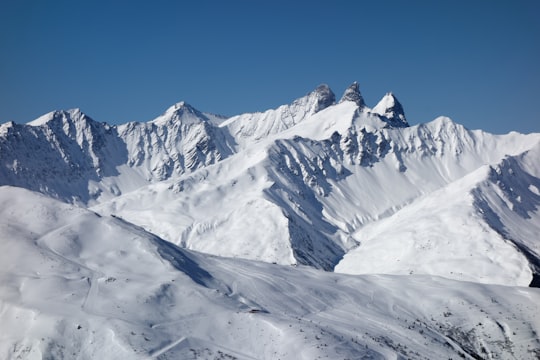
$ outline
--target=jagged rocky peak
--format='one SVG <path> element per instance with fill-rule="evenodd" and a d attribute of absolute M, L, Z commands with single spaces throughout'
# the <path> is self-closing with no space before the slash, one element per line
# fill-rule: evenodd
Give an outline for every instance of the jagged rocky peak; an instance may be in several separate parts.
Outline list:
<path fill-rule="evenodd" d="M 315 102 L 314 113 L 318 112 L 334 104 L 335 102 L 335 95 L 329 87 L 329 86 L 325 84 L 321 84 L 313 91 L 307 97 L 315 97 Z"/>
<path fill-rule="evenodd" d="M 393 93 L 390 92 L 386 94 L 372 110 L 372 112 L 383 116 L 387 119 L 389 124 L 394 127 L 408 127 L 409 125 L 406 119 L 404 111 L 402 106 Z"/>
<path fill-rule="evenodd" d="M 346 101 L 351 101 L 355 103 L 360 107 L 364 107 L 365 105 L 364 100 L 360 92 L 358 82 L 355 81 L 346 89 L 340 101 L 340 103 Z"/>
<path fill-rule="evenodd" d="M 74 109 L 64 110 L 58 110 L 50 112 L 32 121 L 27 123 L 27 125 L 34 126 L 39 126 L 44 125 L 52 121 L 59 121 L 78 122 L 82 120 L 87 120 L 94 121 L 84 113 L 78 108 Z"/>

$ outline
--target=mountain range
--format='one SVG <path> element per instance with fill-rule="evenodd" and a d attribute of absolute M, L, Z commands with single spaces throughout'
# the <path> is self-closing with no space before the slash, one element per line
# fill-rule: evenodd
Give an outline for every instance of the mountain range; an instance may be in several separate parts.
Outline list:
<path fill-rule="evenodd" d="M 68 351 L 84 359 L 102 356 L 145 358 L 295 358 L 297 346 L 304 358 L 437 358 L 457 356 L 468 358 L 534 358 L 540 354 L 539 290 L 535 289 L 540 279 L 540 133 L 494 135 L 480 130 L 470 130 L 444 116 L 424 124 L 410 126 L 401 103 L 389 92 L 372 108 L 367 106 L 355 81 L 338 100 L 328 85 L 321 85 L 307 95 L 277 109 L 228 117 L 202 112 L 183 101 L 175 104 L 154 120 L 114 126 L 94 120 L 78 109 L 51 112 L 25 124 L 7 123 L 0 125 L 0 199 L 2 203 L 0 317 L 13 334 L 0 338 L 0 352 L 7 358 L 71 358 Z M 266 332 L 260 345 L 253 331 Z M 66 328 L 80 326 L 82 330 L 68 335 Z M 180 327 L 187 329 L 182 336 L 176 336 Z M 227 338 L 227 330 L 239 338 Z M 108 331 L 98 331 L 102 323 Z"/>

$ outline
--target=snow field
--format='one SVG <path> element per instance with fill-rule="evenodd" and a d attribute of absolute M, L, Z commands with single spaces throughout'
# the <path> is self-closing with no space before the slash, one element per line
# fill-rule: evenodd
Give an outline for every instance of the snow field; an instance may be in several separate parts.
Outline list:
<path fill-rule="evenodd" d="M 233 357 L 240 359 L 280 358 L 285 359 L 342 358 L 444 358 L 477 354 L 507 358 L 533 359 L 540 346 L 537 333 L 540 329 L 540 294 L 537 289 L 459 282 L 431 276 L 354 276 L 324 272 L 301 266 L 296 268 L 246 260 L 214 257 L 183 250 L 119 219 L 103 217 L 22 189 L 3 186 L 0 190 L 0 203 L 19 202 L 19 213 L 2 206 L 0 219 L 3 231 L 10 226 L 9 237 L 3 236 L 0 252 L 5 257 L 0 264 L 1 287 L 0 296 L 0 353 L 5 359 L 51 357 L 88 359 L 100 356 L 107 358 L 196 358 L 207 359 Z M 31 219 L 35 220 L 30 229 L 23 225 Z"/>

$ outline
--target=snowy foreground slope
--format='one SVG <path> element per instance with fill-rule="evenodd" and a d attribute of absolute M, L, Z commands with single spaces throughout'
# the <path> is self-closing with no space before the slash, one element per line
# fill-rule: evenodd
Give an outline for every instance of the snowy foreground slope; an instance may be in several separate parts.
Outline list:
<path fill-rule="evenodd" d="M 214 257 L 184 250 L 118 218 L 103 216 L 23 189 L 4 186 L 0 190 L 0 357 L 7 359 L 150 359 L 393 359 L 425 359 L 472 358 L 534 359 L 540 356 L 540 293 L 539 289 L 462 282 L 431 276 L 348 275 L 325 272 L 309 268 L 284 266 L 246 260 Z"/>

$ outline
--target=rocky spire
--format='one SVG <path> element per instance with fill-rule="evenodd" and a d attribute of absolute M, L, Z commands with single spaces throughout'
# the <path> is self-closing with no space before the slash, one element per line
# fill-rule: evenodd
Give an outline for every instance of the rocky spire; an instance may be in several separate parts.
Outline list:
<path fill-rule="evenodd" d="M 387 122 L 393 127 L 408 127 L 409 125 L 406 119 L 402 105 L 400 103 L 394 95 L 391 92 L 386 94 L 372 110 L 372 112 L 383 116 L 387 119 Z"/>
<path fill-rule="evenodd" d="M 329 87 L 329 86 L 325 84 L 321 84 L 312 92 L 307 96 L 313 96 L 316 102 L 315 105 L 314 112 L 320 111 L 334 104 L 335 102 L 335 95 Z"/>
<path fill-rule="evenodd" d="M 340 103 L 346 101 L 351 101 L 355 103 L 360 107 L 364 107 L 365 105 L 364 100 L 360 92 L 359 88 L 359 84 L 355 81 L 346 89 L 340 101 Z"/>

